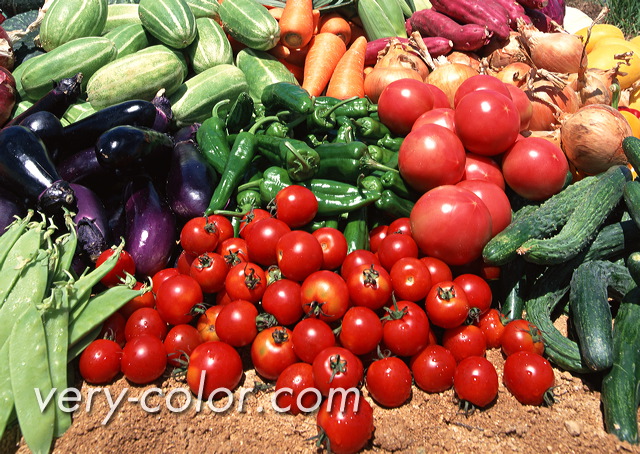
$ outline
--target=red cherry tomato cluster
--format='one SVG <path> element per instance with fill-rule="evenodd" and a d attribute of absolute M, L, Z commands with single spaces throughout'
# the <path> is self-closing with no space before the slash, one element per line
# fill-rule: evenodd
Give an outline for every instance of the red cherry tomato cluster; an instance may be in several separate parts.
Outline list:
<path fill-rule="evenodd" d="M 86 382 L 107 383 L 121 373 L 132 383 L 143 384 L 158 380 L 169 368 L 186 367 L 186 382 L 194 394 L 215 399 L 221 387 L 232 392 L 241 381 L 244 370 L 240 352 L 249 353 L 256 374 L 275 385 L 277 407 L 294 414 L 316 411 L 317 424 L 335 452 L 354 452 L 362 448 L 372 435 L 374 408 L 356 393 L 339 394 L 334 391 L 367 389 L 369 396 L 381 407 L 393 408 L 405 404 L 411 397 L 413 382 L 424 392 L 440 393 L 453 387 L 462 405 L 484 408 L 497 398 L 499 374 L 485 356 L 486 349 L 501 348 L 507 359 L 504 376 L 505 386 L 523 403 L 538 405 L 549 400 L 554 374 L 542 356 L 543 346 L 540 331 L 526 320 L 514 320 L 505 325 L 494 303 L 490 283 L 478 273 L 450 266 L 441 259 L 421 253 L 409 218 L 401 218 L 370 231 L 371 250 L 357 249 L 349 252 L 343 232 L 326 226 L 311 232 L 295 227 L 310 202 L 302 195 L 287 199 L 287 216 L 256 217 L 243 224 L 240 236 L 235 236 L 231 220 L 219 215 L 192 219 L 184 225 L 179 239 L 183 249 L 175 267 L 163 269 L 152 277 L 153 290 L 130 302 L 109 319 L 102 330 L 109 335 L 90 344 L 80 356 L 80 370 Z M 338 404 L 346 411 L 335 411 Z"/>

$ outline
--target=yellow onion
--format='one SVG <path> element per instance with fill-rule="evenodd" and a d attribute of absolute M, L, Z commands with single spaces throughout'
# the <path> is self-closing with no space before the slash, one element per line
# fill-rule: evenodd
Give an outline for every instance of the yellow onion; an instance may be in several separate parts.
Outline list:
<path fill-rule="evenodd" d="M 593 104 L 582 107 L 575 113 L 564 120 L 560 128 L 562 148 L 570 162 L 581 172 L 592 175 L 600 173 L 615 165 L 626 164 L 627 160 L 622 149 L 622 142 L 625 137 L 632 135 L 631 127 L 623 115 L 611 106 L 603 104 Z"/>
<path fill-rule="evenodd" d="M 502 82 L 511 84 L 521 88 L 527 83 L 532 67 L 524 62 L 513 62 L 502 68 L 496 75 Z"/>
<path fill-rule="evenodd" d="M 529 130 L 525 131 L 521 131 L 521 135 L 524 137 L 537 137 L 542 138 L 549 141 L 560 148 L 561 148 L 560 128 L 548 131 L 531 131 Z"/>
<path fill-rule="evenodd" d="M 491 51 L 487 57 L 488 64 L 495 70 L 499 70 L 510 64 L 517 62 L 525 62 L 529 60 L 526 52 L 522 45 L 520 33 L 513 31 L 510 34 L 509 39 L 504 43 L 496 41 L 501 46 Z"/>
<path fill-rule="evenodd" d="M 581 39 L 577 35 L 561 32 L 557 32 L 545 33 L 540 31 L 532 25 L 522 24 L 518 29 L 524 39 L 532 61 L 536 67 L 559 73 L 577 73 L 581 66 L 586 66 L 586 55 L 583 51 L 584 46 Z"/>
<path fill-rule="evenodd" d="M 425 82 L 441 89 L 446 95 L 452 109 L 454 105 L 454 96 L 459 86 L 470 77 L 480 73 L 469 65 L 461 63 L 452 63 L 446 62 L 441 63 L 432 70 Z"/>
<path fill-rule="evenodd" d="M 546 131 L 551 130 L 560 125 L 560 120 L 563 115 L 575 113 L 580 108 L 580 101 L 577 92 L 568 85 L 561 87 L 557 84 L 547 79 L 540 78 L 530 84 L 525 90 L 532 103 L 533 111 L 532 117 L 529 126 L 530 130 Z"/>
<path fill-rule="evenodd" d="M 446 57 L 447 61 L 451 63 L 461 63 L 470 66 L 477 71 L 480 71 L 480 60 L 478 56 L 472 52 L 452 51 Z"/>

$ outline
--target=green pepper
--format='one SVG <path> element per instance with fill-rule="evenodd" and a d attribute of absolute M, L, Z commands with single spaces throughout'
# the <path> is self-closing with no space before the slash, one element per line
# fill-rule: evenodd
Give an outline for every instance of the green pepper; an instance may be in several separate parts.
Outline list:
<path fill-rule="evenodd" d="M 360 175 L 367 175 L 375 170 L 388 171 L 393 169 L 372 159 L 369 154 L 367 145 L 362 142 L 357 141 L 346 144 L 330 143 L 315 147 L 320 157 L 320 162 L 316 176 L 318 178 L 324 178 L 337 180 L 352 183 L 356 183 Z"/>
<path fill-rule="evenodd" d="M 231 107 L 226 119 L 226 127 L 228 132 L 233 133 L 237 133 L 251 123 L 254 112 L 254 101 L 248 92 L 241 92 L 234 103 Z"/>
<path fill-rule="evenodd" d="M 355 128 L 352 121 L 349 117 L 343 116 L 337 116 L 336 119 L 337 124 L 339 125 L 336 134 L 336 136 L 333 141 L 335 143 L 349 143 L 357 140 L 355 134 Z"/>
<path fill-rule="evenodd" d="M 411 201 L 398 196 L 392 191 L 387 189 L 387 190 L 382 191 L 380 198 L 375 203 L 376 208 L 396 218 L 405 217 L 409 217 L 415 203 Z"/>
<path fill-rule="evenodd" d="M 396 137 L 390 134 L 385 134 L 383 137 L 377 140 L 376 145 L 381 146 L 381 147 L 395 151 L 399 151 L 401 144 L 403 143 L 404 137 Z"/>
<path fill-rule="evenodd" d="M 363 117 L 355 120 L 356 132 L 356 137 L 362 137 L 368 139 L 378 140 L 391 133 L 388 127 L 382 122 L 371 117 Z"/>
<path fill-rule="evenodd" d="M 214 106 L 211 116 L 202 122 L 196 133 L 196 141 L 206 161 L 215 169 L 218 174 L 221 174 L 231 151 L 227 138 L 226 123 L 224 119 L 219 116 L 219 109 L 230 101 L 227 99 L 219 102 Z"/>
<path fill-rule="evenodd" d="M 252 208 L 256 208 L 261 207 L 261 200 L 259 191 L 252 189 L 246 189 L 238 192 L 236 196 L 237 210 L 242 213 L 250 211 Z"/>
<path fill-rule="evenodd" d="M 386 171 L 380 178 L 381 183 L 384 189 L 388 189 L 393 191 L 397 195 L 405 199 L 412 200 L 417 200 L 418 196 L 413 189 L 407 186 L 407 184 L 399 173 L 395 171 Z"/>
<path fill-rule="evenodd" d="M 220 174 L 221 176 L 212 196 L 208 207 L 205 211 L 205 215 L 212 214 L 214 211 L 223 209 L 226 205 L 237 186 L 251 164 L 256 153 L 257 145 L 257 134 L 254 133 L 266 122 L 278 120 L 277 116 L 271 117 L 264 117 L 257 121 L 249 130 L 238 133 L 229 157 L 226 162 L 224 169 Z"/>
<path fill-rule="evenodd" d="M 347 253 L 349 253 L 359 249 L 369 250 L 369 231 L 367 211 L 368 211 L 367 206 L 364 206 L 349 213 L 348 215 L 346 224 L 343 230 L 343 233 L 347 242 Z"/>
<path fill-rule="evenodd" d="M 266 128 L 264 134 L 268 136 L 284 138 L 289 136 L 289 129 L 285 123 L 281 122 L 273 122 Z"/>
<path fill-rule="evenodd" d="M 338 217 L 316 217 L 312 222 L 305 226 L 305 229 L 310 232 L 316 231 L 321 228 L 328 227 L 338 229 L 339 225 Z"/>
<path fill-rule="evenodd" d="M 261 95 L 261 102 L 264 106 L 267 112 L 273 112 L 288 111 L 294 114 L 305 116 L 309 114 L 313 111 L 314 105 L 313 100 L 307 91 L 298 85 L 286 82 L 276 82 L 265 87 Z"/>
<path fill-rule="evenodd" d="M 342 104 L 336 109 L 335 114 L 337 116 L 345 116 L 351 118 L 359 118 L 368 116 L 373 112 L 377 112 L 377 104 L 372 103 L 370 99 L 365 97 L 366 98 L 350 98 L 347 102 Z M 337 98 L 325 96 L 319 96 L 314 99 L 314 107 L 330 107 L 340 103 L 341 100 Z"/>
<path fill-rule="evenodd" d="M 340 143 L 328 142 L 320 144 L 314 148 L 321 160 L 328 159 L 360 159 L 367 153 L 368 147 L 364 142 L 357 141 L 346 143 Z"/>
<path fill-rule="evenodd" d="M 300 184 L 311 190 L 318 200 L 318 216 L 334 216 L 354 210 L 373 203 L 380 197 L 380 192 L 364 189 L 345 183 L 316 179 L 311 179 Z M 260 192 L 263 203 L 267 203 L 274 199 L 279 190 L 289 185 L 293 184 L 288 176 L 287 171 L 274 165 L 263 172 L 263 179 L 260 185 Z"/>
<path fill-rule="evenodd" d="M 373 175 L 369 175 L 359 179 L 357 185 L 361 188 L 373 191 L 382 192 L 384 188 L 379 178 Z"/>
<path fill-rule="evenodd" d="M 286 168 L 290 178 L 294 181 L 302 181 L 311 178 L 316 174 L 320 161 L 318 153 L 303 141 L 289 138 L 281 138 L 264 135 L 257 136 L 257 146 L 260 154 L 266 158 L 271 164 Z"/>
<path fill-rule="evenodd" d="M 393 168 L 397 170 L 398 158 L 398 152 L 376 145 L 369 145 L 368 148 L 369 153 L 373 160 Z"/>
<path fill-rule="evenodd" d="M 327 131 L 335 128 L 337 124 L 337 119 L 336 110 L 343 105 L 357 98 L 355 97 L 343 100 L 339 100 L 337 103 L 330 106 L 316 106 L 311 114 L 307 116 L 306 123 L 308 131 Z"/>

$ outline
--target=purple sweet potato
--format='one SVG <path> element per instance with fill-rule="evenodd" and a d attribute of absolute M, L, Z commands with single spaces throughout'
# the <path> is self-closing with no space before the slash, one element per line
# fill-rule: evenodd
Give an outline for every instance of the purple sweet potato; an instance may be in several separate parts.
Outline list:
<path fill-rule="evenodd" d="M 517 26 L 517 20 L 520 19 L 524 20 L 526 23 L 531 24 L 531 19 L 527 15 L 524 7 L 519 3 L 515 0 L 493 0 L 498 4 L 502 6 L 506 11 L 511 21 L 510 25 L 513 30 L 516 30 Z"/>
<path fill-rule="evenodd" d="M 436 11 L 446 15 L 462 24 L 472 24 L 485 25 L 497 38 L 506 40 L 509 36 L 511 30 L 510 25 L 510 20 L 504 8 L 493 0 L 431 0 L 432 8 Z"/>
<path fill-rule="evenodd" d="M 491 37 L 491 33 L 486 26 L 475 24 L 460 24 L 446 15 L 430 9 L 423 9 L 412 14 L 408 20 L 411 30 L 409 31 L 418 31 L 422 36 L 433 37 L 443 37 L 451 40 L 453 44 L 453 50 L 464 51 L 474 51 L 479 49 L 488 43 Z"/>
<path fill-rule="evenodd" d="M 517 0 L 522 6 L 527 8 L 534 9 L 541 9 L 547 6 L 549 0 Z"/>

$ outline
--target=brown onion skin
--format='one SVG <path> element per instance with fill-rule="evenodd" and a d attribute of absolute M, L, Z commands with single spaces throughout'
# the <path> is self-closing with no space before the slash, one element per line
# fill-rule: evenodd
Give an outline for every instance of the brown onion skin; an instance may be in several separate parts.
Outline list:
<path fill-rule="evenodd" d="M 627 165 L 627 160 L 622 147 L 622 142 L 625 137 L 632 135 L 632 130 L 625 118 L 615 109 L 608 105 L 602 104 L 591 104 L 583 107 L 564 121 L 561 127 L 561 141 L 563 150 L 567 157 L 577 170 L 585 174 L 594 175 L 602 172 L 615 165 Z"/>
<path fill-rule="evenodd" d="M 479 74 L 479 72 L 470 66 L 460 63 L 452 63 L 448 64 L 444 64 L 435 68 L 426 79 L 426 82 L 439 88 L 446 94 L 452 109 L 454 106 L 454 97 L 458 87 L 468 78 Z"/>
<path fill-rule="evenodd" d="M 551 130 L 560 125 L 560 119 L 563 115 L 575 113 L 580 106 L 580 101 L 578 95 L 571 87 L 567 86 L 562 89 L 545 80 L 535 81 L 532 89 L 525 90 L 532 103 L 533 111 L 529 126 L 530 130 L 546 131 Z"/>

